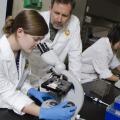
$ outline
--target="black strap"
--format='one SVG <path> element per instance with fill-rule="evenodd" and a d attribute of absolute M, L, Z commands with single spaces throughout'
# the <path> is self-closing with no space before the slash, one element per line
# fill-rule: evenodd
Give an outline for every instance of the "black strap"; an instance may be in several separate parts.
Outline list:
<path fill-rule="evenodd" d="M 18 51 L 16 58 L 16 65 L 18 73 L 19 75 L 19 63 L 20 55 L 20 51 Z"/>
<path fill-rule="evenodd" d="M 53 41 L 58 31 L 58 30 L 54 28 L 52 24 L 50 22 L 50 40 Z"/>

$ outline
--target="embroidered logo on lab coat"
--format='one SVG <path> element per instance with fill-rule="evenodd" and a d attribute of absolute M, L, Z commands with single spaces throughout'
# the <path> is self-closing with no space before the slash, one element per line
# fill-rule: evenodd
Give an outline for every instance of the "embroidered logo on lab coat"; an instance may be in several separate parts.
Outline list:
<path fill-rule="evenodd" d="M 70 30 L 67 29 L 65 30 L 64 31 L 65 36 L 69 36 L 70 34 Z"/>

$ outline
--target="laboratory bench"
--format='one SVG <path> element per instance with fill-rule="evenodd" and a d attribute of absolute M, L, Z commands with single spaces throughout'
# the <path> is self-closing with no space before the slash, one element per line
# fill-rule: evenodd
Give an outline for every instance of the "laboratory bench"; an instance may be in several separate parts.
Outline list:
<path fill-rule="evenodd" d="M 79 113 L 82 119 L 83 117 L 86 120 L 104 120 L 105 116 L 105 113 L 107 105 L 95 101 L 88 96 L 85 95 L 84 102 L 83 106 Z M 22 116 L 16 114 L 12 111 L 7 109 L 0 109 L 0 120 L 39 120 L 38 117 L 35 117 L 27 114 Z M 115 85 L 111 84 L 110 88 L 109 93 L 107 96 L 103 97 L 102 101 L 110 105 L 111 104 L 114 102 L 115 97 L 119 95 L 120 93 L 120 89 L 119 89 L 113 86 Z M 85 87 L 84 88 L 85 90 Z"/>
<path fill-rule="evenodd" d="M 83 107 L 82 108 L 80 112 L 81 118 L 84 118 L 86 120 L 105 120 L 105 114 L 107 106 L 106 104 L 100 103 L 98 101 L 94 101 L 91 97 L 90 99 L 90 96 L 85 96 L 84 101 Z M 113 83 L 112 83 L 110 87 L 109 93 L 105 96 L 102 98 L 102 100 L 103 102 L 108 104 L 111 105 L 114 101 L 115 98 L 119 95 L 120 95 L 120 89 L 116 88 Z"/>

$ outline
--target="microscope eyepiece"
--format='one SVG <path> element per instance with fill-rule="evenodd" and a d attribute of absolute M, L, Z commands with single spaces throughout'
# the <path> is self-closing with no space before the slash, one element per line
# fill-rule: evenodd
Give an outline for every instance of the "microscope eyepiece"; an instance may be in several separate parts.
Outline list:
<path fill-rule="evenodd" d="M 37 46 L 41 53 L 42 54 L 50 50 L 46 43 L 39 43 Z"/>

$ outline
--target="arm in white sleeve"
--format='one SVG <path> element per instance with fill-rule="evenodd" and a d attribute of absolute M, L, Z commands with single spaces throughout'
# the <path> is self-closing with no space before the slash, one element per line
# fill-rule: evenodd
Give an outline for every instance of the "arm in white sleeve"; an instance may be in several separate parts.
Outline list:
<path fill-rule="evenodd" d="M 92 61 L 93 66 L 96 72 L 99 76 L 101 78 L 106 79 L 112 76 L 113 75 L 110 69 L 109 70 L 109 65 L 108 64 L 107 57 L 103 54 L 105 53 L 94 53 L 95 55 Z"/>
<path fill-rule="evenodd" d="M 116 67 L 120 66 L 120 62 L 116 55 L 115 54 L 110 64 L 110 68 L 113 69 L 118 68 Z"/>
<path fill-rule="evenodd" d="M 10 70 L 4 65 L 6 64 L 3 64 L 3 60 L 1 63 L 0 61 L 0 93 L 1 99 L 3 102 L 3 107 L 4 105 L 6 106 L 7 104 L 7 108 L 11 109 L 17 113 L 20 114 L 24 114 L 22 111 L 22 110 L 25 106 L 30 104 L 34 102 L 28 97 L 28 96 L 24 94 L 20 91 L 17 91 L 16 89 L 16 85 L 10 81 L 10 76 L 6 73 L 6 69 Z"/>
<path fill-rule="evenodd" d="M 95 54 L 95 59 L 93 61 L 93 65 L 96 71 L 100 77 L 101 78 L 106 79 L 112 81 L 116 81 L 120 79 L 117 77 L 118 76 L 113 75 L 110 69 L 109 68 L 108 62 L 109 63 L 107 60 L 106 56 L 103 55 L 102 57 L 100 54 Z"/>
<path fill-rule="evenodd" d="M 82 45 L 80 33 L 80 23 L 78 22 L 75 27 L 74 29 L 76 30 L 72 31 L 75 33 L 72 33 L 72 37 L 71 38 L 72 40 L 70 44 L 70 53 L 69 51 L 68 56 L 69 58 L 68 57 L 69 61 L 69 71 L 73 73 L 74 76 L 76 76 L 76 78 L 80 80 L 81 66 L 81 59 Z"/>

